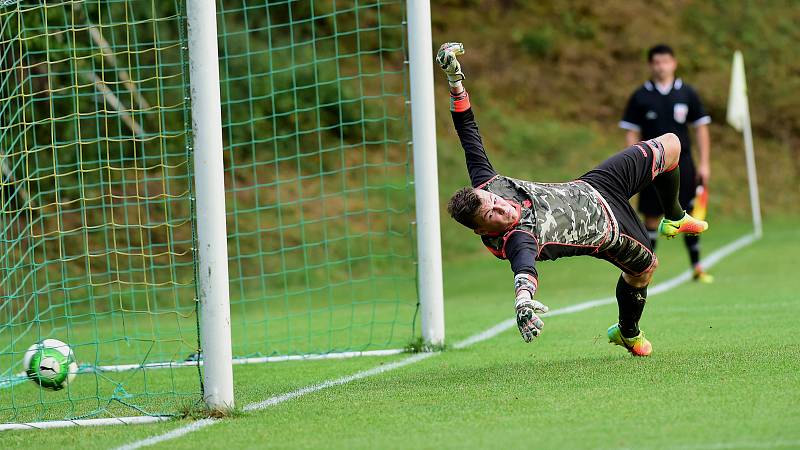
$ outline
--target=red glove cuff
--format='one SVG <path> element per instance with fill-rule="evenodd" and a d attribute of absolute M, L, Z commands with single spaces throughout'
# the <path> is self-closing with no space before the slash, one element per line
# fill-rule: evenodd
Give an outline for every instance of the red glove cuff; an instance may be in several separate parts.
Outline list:
<path fill-rule="evenodd" d="M 451 93 L 450 98 L 450 107 L 451 111 L 456 112 L 463 112 L 467 110 L 471 107 L 468 94 L 466 90 L 465 90 L 458 94 L 455 95 Z"/>

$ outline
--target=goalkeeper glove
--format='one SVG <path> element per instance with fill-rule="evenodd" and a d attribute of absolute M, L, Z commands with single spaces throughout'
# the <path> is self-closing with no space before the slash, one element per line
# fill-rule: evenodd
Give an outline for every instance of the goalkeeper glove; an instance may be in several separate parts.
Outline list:
<path fill-rule="evenodd" d="M 534 338 L 539 336 L 542 332 L 543 326 L 543 322 L 537 314 L 545 313 L 549 311 L 548 307 L 540 302 L 533 300 L 527 296 L 522 296 L 517 298 L 515 306 L 516 314 L 516 319 L 519 330 L 523 340 L 527 343 L 531 342 Z"/>
<path fill-rule="evenodd" d="M 436 61 L 447 76 L 449 84 L 454 87 L 458 86 L 465 77 L 463 73 L 459 62 L 455 56 L 464 54 L 464 48 L 462 43 L 443 43 L 436 56 Z"/>

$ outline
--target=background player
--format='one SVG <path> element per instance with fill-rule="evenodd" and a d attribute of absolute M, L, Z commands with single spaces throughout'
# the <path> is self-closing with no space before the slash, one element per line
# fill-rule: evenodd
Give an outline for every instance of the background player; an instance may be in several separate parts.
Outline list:
<path fill-rule="evenodd" d="M 638 326 L 646 301 L 647 287 L 658 264 L 645 229 L 629 202 L 630 198 L 652 182 L 666 213 L 658 229 L 669 238 L 681 233 L 699 233 L 707 229 L 707 224 L 691 217 L 682 210 L 678 202 L 680 176 L 678 167 L 682 144 L 673 133 L 630 146 L 574 181 L 563 183 L 538 183 L 510 178 L 496 173 L 486 155 L 467 93 L 462 84 L 464 76 L 456 56 L 464 53 L 461 43 L 446 43 L 438 50 L 437 61 L 447 75 L 450 86 L 452 118 L 463 149 L 472 186 L 459 189 L 448 202 L 448 211 L 453 218 L 480 235 L 485 246 L 498 258 L 509 260 L 514 273 L 515 305 L 518 326 L 524 341 L 529 342 L 541 333 L 543 323 L 537 314 L 547 312 L 547 307 L 533 298 L 538 287 L 538 277 L 535 260 L 551 260 L 567 256 L 587 255 L 607 260 L 624 271 L 617 282 L 616 293 L 620 320 L 608 329 L 609 342 L 626 347 L 633 355 L 648 356 L 653 348 Z"/>
<path fill-rule="evenodd" d="M 711 118 L 706 113 L 698 95 L 693 88 L 675 76 L 677 61 L 671 48 L 660 43 L 648 50 L 648 60 L 653 77 L 632 93 L 619 126 L 626 130 L 626 144 L 630 146 L 641 140 L 651 139 L 666 133 L 674 133 L 679 137 L 682 147 L 680 160 L 681 184 L 679 199 L 682 208 L 690 212 L 698 184 L 706 187 L 710 174 L 710 141 L 708 128 Z M 655 250 L 657 230 L 663 211 L 654 187 L 650 185 L 641 191 L 638 210 L 644 215 L 644 220 L 651 242 L 651 248 Z M 694 272 L 694 280 L 709 283 L 713 281 L 713 277 L 705 272 L 700 265 L 700 245 L 698 236 L 686 235 L 684 238 Z M 695 127 L 700 156 L 700 164 L 696 168 L 692 155 L 688 125 Z"/>

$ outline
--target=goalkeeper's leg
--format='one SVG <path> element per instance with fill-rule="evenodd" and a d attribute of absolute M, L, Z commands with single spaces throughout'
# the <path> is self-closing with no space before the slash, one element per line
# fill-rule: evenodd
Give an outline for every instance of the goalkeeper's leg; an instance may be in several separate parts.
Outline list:
<path fill-rule="evenodd" d="M 656 190 L 664 212 L 664 216 L 659 225 L 658 230 L 660 234 L 668 238 L 672 238 L 679 234 L 696 235 L 705 231 L 708 227 L 707 222 L 696 219 L 688 214 L 681 206 L 679 199 L 681 180 L 679 163 L 681 148 L 680 142 L 676 135 L 670 133 L 659 137 L 654 140 L 663 147 L 664 170 L 654 172 L 653 185 Z"/>
<path fill-rule="evenodd" d="M 624 271 L 618 280 L 616 288 L 616 297 L 619 311 L 618 322 L 609 327 L 608 336 L 611 343 L 622 346 L 635 356 L 649 356 L 652 351 L 652 346 L 639 328 L 639 322 L 646 304 L 647 288 L 658 265 L 658 260 L 648 247 L 648 240 L 643 225 L 627 203 L 627 211 L 617 206 L 617 214 L 621 235 L 617 242 L 599 257 L 606 259 Z"/>
<path fill-rule="evenodd" d="M 634 276 L 624 273 L 619 278 L 616 289 L 616 294 L 619 311 L 619 322 L 608 329 L 609 342 L 624 347 L 632 354 L 636 356 L 649 356 L 652 351 L 652 345 L 644 336 L 643 332 L 639 328 L 638 323 L 642 315 L 646 302 L 647 288 L 657 264 L 657 261 L 648 271 L 640 275 Z"/>

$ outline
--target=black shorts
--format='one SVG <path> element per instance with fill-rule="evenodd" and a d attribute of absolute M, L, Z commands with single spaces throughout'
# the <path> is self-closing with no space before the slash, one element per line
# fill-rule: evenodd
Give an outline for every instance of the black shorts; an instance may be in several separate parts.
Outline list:
<path fill-rule="evenodd" d="M 697 187 L 696 174 L 695 167 L 691 157 L 681 158 L 679 165 L 680 171 L 680 180 L 679 203 L 684 210 L 689 211 L 692 209 Z M 651 183 L 640 192 L 638 202 L 638 211 L 647 216 L 663 216 L 663 210 L 655 188 Z"/>
<path fill-rule="evenodd" d="M 579 178 L 598 190 L 610 207 L 619 225 L 620 237 L 617 242 L 595 256 L 613 263 L 625 272 L 634 276 L 642 274 L 656 264 L 656 258 L 652 251 L 647 231 L 638 215 L 631 205 L 629 199 L 651 184 L 653 177 L 664 170 L 664 155 L 662 146 L 653 140 L 646 142 L 642 142 L 622 150 Z"/>

